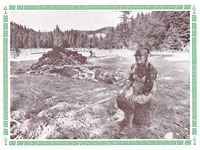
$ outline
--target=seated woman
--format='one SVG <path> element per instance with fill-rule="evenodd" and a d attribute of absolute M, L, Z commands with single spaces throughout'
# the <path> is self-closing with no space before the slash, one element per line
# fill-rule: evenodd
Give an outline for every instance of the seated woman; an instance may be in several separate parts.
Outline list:
<path fill-rule="evenodd" d="M 149 51 L 146 47 L 142 46 L 138 46 L 140 47 L 136 50 L 135 56 L 136 64 L 132 65 L 131 70 L 131 74 L 130 72 L 129 78 L 122 90 L 119 93 L 118 99 L 119 97 L 119 99 L 124 97 L 124 98 L 127 102 L 127 107 L 119 102 L 118 107 L 124 111 L 124 115 L 125 115 L 124 121 L 127 123 L 120 133 L 123 134 L 127 134 L 131 131 L 132 127 L 132 123 L 134 122 L 134 113 L 135 114 L 139 111 L 141 107 L 147 105 L 151 100 L 154 96 L 156 91 L 156 85 L 155 81 L 157 76 L 157 72 L 155 68 L 152 64 L 148 62 L 148 57 Z M 127 111 L 126 109 L 132 109 L 131 111 Z M 131 90 L 132 88 L 131 93 L 130 92 L 130 88 Z M 136 119 L 135 123 L 137 123 Z"/>

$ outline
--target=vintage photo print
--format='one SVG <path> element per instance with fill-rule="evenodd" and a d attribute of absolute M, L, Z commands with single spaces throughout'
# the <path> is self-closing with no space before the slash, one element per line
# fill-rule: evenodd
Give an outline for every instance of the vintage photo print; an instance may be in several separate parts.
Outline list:
<path fill-rule="evenodd" d="M 2 78 L 2 123 L 2 139 L 4 147 L 19 149 L 27 144 L 32 149 L 48 146 L 53 149 L 58 146 L 72 147 L 93 146 L 98 149 L 101 145 L 109 147 L 132 149 L 138 147 L 154 149 L 156 145 L 164 150 L 172 146 L 173 148 L 182 147 L 186 149 L 188 145 L 194 149 L 198 146 L 197 113 L 197 52 L 198 8 L 195 3 L 172 4 L 163 3 L 163 5 L 151 4 L 128 3 L 124 4 L 109 4 L 89 5 L 84 3 L 69 5 L 57 2 L 50 4 L 33 3 L 29 5 L 8 2 L 2 8 Z"/>
<path fill-rule="evenodd" d="M 190 129 L 191 125 L 190 120 L 191 109 L 190 100 L 190 68 L 191 64 L 190 55 L 191 40 L 190 36 L 191 12 L 188 10 L 161 10 L 157 11 L 153 10 L 144 11 L 140 10 L 102 10 L 44 11 L 26 11 L 21 10 L 10 12 L 9 29 L 10 34 L 9 38 L 10 88 L 10 120 L 9 124 L 10 128 L 9 134 L 11 140 L 27 139 L 190 139 Z"/>

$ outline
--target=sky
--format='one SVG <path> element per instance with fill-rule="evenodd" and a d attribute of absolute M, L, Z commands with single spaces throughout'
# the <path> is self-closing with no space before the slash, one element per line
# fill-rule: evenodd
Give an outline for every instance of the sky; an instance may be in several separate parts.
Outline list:
<path fill-rule="evenodd" d="M 74 29 L 75 30 L 96 30 L 104 27 L 111 26 L 115 27 L 119 22 L 120 24 L 120 17 L 122 13 L 123 12 L 115 11 L 76 11 L 72 10 L 74 11 L 11 11 L 10 20 L 18 24 L 24 25 L 29 28 L 31 28 L 37 31 L 53 31 L 53 28 L 54 30 L 57 24 L 62 31 Z M 136 17 L 138 11 L 132 11 L 132 12 L 130 16 Z M 146 13 L 148 12 L 144 12 L 142 13 Z"/>

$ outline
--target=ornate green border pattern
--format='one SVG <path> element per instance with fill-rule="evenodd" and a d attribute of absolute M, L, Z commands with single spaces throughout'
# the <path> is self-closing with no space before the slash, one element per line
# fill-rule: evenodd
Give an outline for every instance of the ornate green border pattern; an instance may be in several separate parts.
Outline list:
<path fill-rule="evenodd" d="M 5 5 L 5 12 L 3 16 L 3 135 L 5 136 L 4 140 L 6 145 L 14 146 L 17 145 L 192 145 L 196 145 L 197 125 L 197 67 L 197 16 L 195 12 L 196 9 L 195 6 L 193 7 L 192 22 L 192 30 L 191 28 L 192 34 L 192 128 L 192 133 L 193 139 L 185 140 L 176 140 L 178 139 L 172 140 L 121 140 L 123 141 L 117 140 L 87 140 L 82 141 L 74 140 L 60 140 L 62 141 L 54 140 L 56 141 L 49 140 L 43 141 L 35 140 L 31 141 L 27 140 L 24 141 L 20 140 L 8 140 L 6 136 L 9 136 L 8 124 L 8 16 L 6 12 L 7 8 Z M 186 10 L 191 11 L 191 5 L 9 5 L 9 10 L 116 10 L 120 9 L 129 10 Z"/>
<path fill-rule="evenodd" d="M 194 13 L 193 11 L 192 18 L 192 135 L 197 135 L 197 64 L 196 66 L 197 62 L 197 22 L 196 24 L 197 20 L 197 17 L 195 11 L 195 9 L 197 8 L 193 7 Z M 194 140 L 195 142 L 195 138 L 194 136 Z"/>
<path fill-rule="evenodd" d="M 110 10 L 123 9 L 140 10 L 149 10 L 153 9 L 155 10 L 160 9 L 165 10 L 163 9 L 170 10 L 175 10 L 173 9 L 179 10 L 186 9 L 184 10 L 189 10 L 191 9 L 191 5 L 10 5 L 9 8 L 9 10 Z"/>
<path fill-rule="evenodd" d="M 8 135 L 8 16 L 6 12 L 5 12 L 3 16 L 3 135 Z"/>
<path fill-rule="evenodd" d="M 172 140 L 138 140 L 134 141 L 130 140 L 126 141 L 121 141 L 115 140 L 117 141 L 9 141 L 9 145 L 43 145 L 191 145 L 191 140 Z"/>

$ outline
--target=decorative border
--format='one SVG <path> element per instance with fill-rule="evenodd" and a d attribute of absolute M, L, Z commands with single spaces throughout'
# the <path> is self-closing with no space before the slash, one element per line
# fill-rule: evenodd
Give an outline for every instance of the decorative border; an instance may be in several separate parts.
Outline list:
<path fill-rule="evenodd" d="M 84 140 L 79 141 L 75 140 L 74 141 L 70 140 L 54 141 L 50 140 L 42 141 L 36 140 L 32 141 L 26 140 L 27 141 L 17 140 L 18 141 L 12 140 L 8 140 L 9 133 L 8 126 L 8 24 L 7 5 L 4 8 L 5 11 L 3 17 L 3 132 L 5 145 L 63 145 L 192 145 L 196 145 L 197 127 L 197 16 L 195 10 L 197 9 L 193 5 L 192 24 L 192 30 L 191 28 L 192 34 L 192 128 L 192 133 L 193 139 L 185 140 L 122 140 L 124 141 L 116 140 L 92 140 L 88 141 Z M 191 11 L 191 5 L 9 5 L 9 10 L 115 10 L 119 9 L 128 10 L 186 10 Z"/>
<path fill-rule="evenodd" d="M 116 141 L 111 140 L 113 141 L 9 141 L 9 145 L 191 145 L 191 140 L 157 140 L 139 140 L 131 141 L 133 140 L 120 141 L 116 140 Z"/>
<path fill-rule="evenodd" d="M 5 5 L 4 9 L 5 11 L 3 17 L 3 134 L 4 136 L 8 136 L 8 16 L 6 10 L 7 12 L 7 8 Z M 7 137 L 5 137 L 4 142 L 5 140 L 5 145 L 7 145 Z"/>
<path fill-rule="evenodd" d="M 179 10 L 186 9 L 184 10 L 189 10 L 191 9 L 191 5 L 10 5 L 9 8 L 9 10 L 113 10 L 120 9 L 143 10 L 155 10 L 160 9 L 175 10 L 173 9 Z"/>
<path fill-rule="evenodd" d="M 196 10 L 195 6 L 193 6 L 192 23 L 192 135 L 194 135 L 193 139 L 194 143 L 195 146 L 196 144 L 196 140 L 197 140 L 195 135 L 197 135 L 197 16 L 195 10 Z"/>

